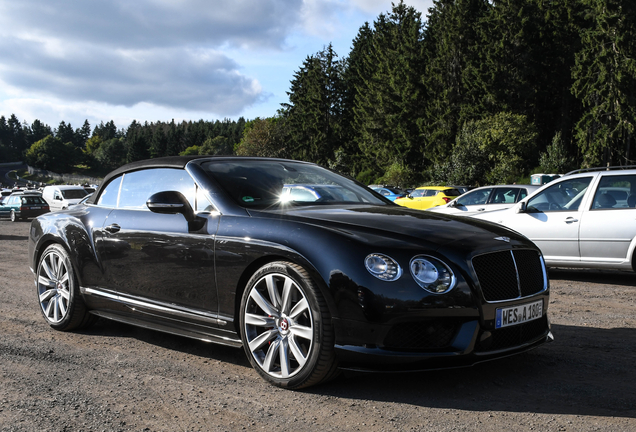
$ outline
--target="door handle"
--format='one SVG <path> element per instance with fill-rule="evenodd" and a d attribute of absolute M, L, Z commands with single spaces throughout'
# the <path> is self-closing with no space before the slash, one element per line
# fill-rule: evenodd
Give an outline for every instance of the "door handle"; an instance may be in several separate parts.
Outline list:
<path fill-rule="evenodd" d="M 104 228 L 107 232 L 112 233 L 116 233 L 120 231 L 121 227 L 117 224 L 112 224 Z"/>
<path fill-rule="evenodd" d="M 572 217 L 567 217 L 565 220 L 566 224 L 567 223 L 579 222 L 577 221 L 579 220 Z"/>
<path fill-rule="evenodd" d="M 485 208 L 480 208 L 478 209 L 476 210 L 478 211 L 485 211 Z"/>

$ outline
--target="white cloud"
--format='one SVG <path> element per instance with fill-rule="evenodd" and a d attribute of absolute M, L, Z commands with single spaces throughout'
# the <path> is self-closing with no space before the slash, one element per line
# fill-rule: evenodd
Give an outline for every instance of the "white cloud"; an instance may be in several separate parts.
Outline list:
<path fill-rule="evenodd" d="M 86 117 L 92 123 L 111 120 L 131 121 L 210 118 L 272 116 L 287 98 L 290 80 L 305 58 L 332 42 L 337 53 L 345 57 L 361 24 L 391 10 L 390 0 L 203 0 L 0 0 L 0 115 L 15 114 L 29 122 L 37 118 L 55 127 L 62 120 L 80 125 Z M 431 0 L 407 0 L 407 4 L 413 5 L 424 13 Z"/>
<path fill-rule="evenodd" d="M 221 51 L 225 46 L 278 50 L 283 46 L 291 22 L 297 22 L 301 7 L 295 0 L 245 0 L 223 1 L 183 0 L 179 1 L 149 0 L 78 1 L 72 0 L 45 1 L 39 0 L 23 0 L 19 2 L 1 1 L 0 6 L 0 78 L 10 86 L 68 101 L 89 101 L 128 106 L 144 103 L 189 110 L 203 110 L 220 115 L 235 115 L 264 97 L 258 80 L 241 73 L 241 66 Z"/>
<path fill-rule="evenodd" d="M 384 13 L 390 12 L 392 3 L 398 4 L 400 0 L 351 0 L 352 3 L 358 8 L 374 16 Z M 408 6 L 412 6 L 421 13 L 424 18 L 428 14 L 428 8 L 433 7 L 433 0 L 405 0 L 404 3 Z"/>

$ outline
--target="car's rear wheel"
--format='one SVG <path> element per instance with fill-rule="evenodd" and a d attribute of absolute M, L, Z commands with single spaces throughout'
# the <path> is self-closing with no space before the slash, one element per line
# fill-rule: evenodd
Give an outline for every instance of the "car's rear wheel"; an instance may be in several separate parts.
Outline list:
<path fill-rule="evenodd" d="M 241 335 L 246 353 L 252 365 L 262 377 L 276 386 L 293 389 L 311 386 L 331 378 L 337 374 L 337 364 L 334 352 L 334 337 L 329 312 L 325 301 L 309 274 L 301 267 L 295 264 L 286 262 L 273 262 L 262 267 L 251 277 L 243 294 L 240 311 L 240 319 Z"/>
<path fill-rule="evenodd" d="M 76 276 L 68 253 L 61 245 L 53 244 L 46 248 L 39 261 L 37 272 L 37 293 L 42 313 L 49 325 L 57 330 L 66 331 L 86 327 L 95 321 L 96 317 L 89 313 L 80 294 Z"/>
<path fill-rule="evenodd" d="M 16 222 L 18 219 L 15 213 L 15 211 L 11 210 L 10 214 L 10 218 L 11 222 Z"/>

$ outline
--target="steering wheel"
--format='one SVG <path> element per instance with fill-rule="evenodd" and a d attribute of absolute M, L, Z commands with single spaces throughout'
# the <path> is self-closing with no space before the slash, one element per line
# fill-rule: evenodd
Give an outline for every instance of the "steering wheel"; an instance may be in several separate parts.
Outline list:
<path fill-rule="evenodd" d="M 562 208 L 559 204 L 555 203 L 550 203 L 549 208 L 549 210 L 561 210 Z"/>

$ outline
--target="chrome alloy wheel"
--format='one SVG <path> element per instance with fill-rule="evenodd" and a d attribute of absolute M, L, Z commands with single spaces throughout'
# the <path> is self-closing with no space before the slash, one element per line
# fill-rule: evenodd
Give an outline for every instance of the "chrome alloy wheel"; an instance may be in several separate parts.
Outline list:
<path fill-rule="evenodd" d="M 244 310 L 244 330 L 249 347 L 249 351 L 264 372 L 272 377 L 285 379 L 293 376 L 302 370 L 307 361 L 314 342 L 314 323 L 310 306 L 305 294 L 296 282 L 288 276 L 280 273 L 270 273 L 258 280 L 251 288 Z"/>
<path fill-rule="evenodd" d="M 54 324 L 58 323 L 64 319 L 68 313 L 70 302 L 70 288 L 69 273 L 71 269 L 65 258 L 57 250 L 53 249 L 46 252 L 45 256 L 41 260 L 38 268 L 37 285 L 39 300 L 42 310 L 46 318 L 50 323 Z"/>

